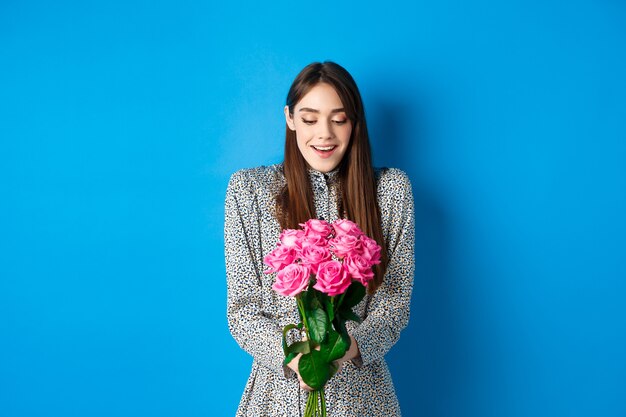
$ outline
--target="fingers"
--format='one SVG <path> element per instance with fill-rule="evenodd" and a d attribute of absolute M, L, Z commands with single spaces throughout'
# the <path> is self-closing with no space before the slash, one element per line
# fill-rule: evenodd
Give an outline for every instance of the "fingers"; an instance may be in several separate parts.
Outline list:
<path fill-rule="evenodd" d="M 336 368 L 337 366 L 336 374 L 340 373 L 344 365 L 344 362 L 342 361 L 336 360 L 338 361 L 334 361 Z"/>
<path fill-rule="evenodd" d="M 300 388 L 307 391 L 313 391 L 313 389 L 304 382 L 299 373 L 297 375 L 298 377 Z"/>
<path fill-rule="evenodd" d="M 305 383 L 300 375 L 299 370 L 299 360 L 302 355 L 303 354 L 299 353 L 286 365 L 293 370 L 296 374 L 298 378 L 300 387 L 301 389 L 309 391 L 313 391 L 313 389 Z M 305 335 L 304 335 L 302 339 L 307 340 Z"/>

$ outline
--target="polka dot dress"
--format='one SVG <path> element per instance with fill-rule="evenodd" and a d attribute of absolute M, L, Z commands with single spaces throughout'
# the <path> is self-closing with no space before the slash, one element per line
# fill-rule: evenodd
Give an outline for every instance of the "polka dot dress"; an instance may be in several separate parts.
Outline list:
<path fill-rule="evenodd" d="M 253 357 L 252 369 L 243 393 L 236 416 L 241 417 L 287 417 L 302 416 L 308 393 L 300 389 L 296 374 L 283 366 L 282 329 L 285 325 L 299 321 L 295 300 L 275 293 L 271 288 L 276 274 L 264 274 L 263 257 L 273 249 L 278 241 L 281 228 L 275 216 L 275 197 L 285 182 L 281 164 L 237 171 L 232 175 L 227 189 L 225 207 L 225 252 L 228 290 L 227 313 L 229 328 L 236 342 Z M 392 417 L 401 415 L 392 380 L 384 356 L 399 338 L 401 330 L 408 324 L 414 269 L 414 224 L 413 201 L 410 181 L 404 172 L 392 168 L 377 170 L 377 194 L 382 216 L 382 225 L 389 255 L 389 263 L 383 284 L 374 295 L 367 295 L 354 311 L 362 318 L 362 323 L 348 322 L 348 329 L 356 340 L 361 354 L 360 359 L 344 363 L 342 370 L 328 382 L 325 388 L 328 417 Z M 337 170 L 326 174 L 309 169 L 317 217 L 332 222 L 337 219 L 338 185 Z"/>

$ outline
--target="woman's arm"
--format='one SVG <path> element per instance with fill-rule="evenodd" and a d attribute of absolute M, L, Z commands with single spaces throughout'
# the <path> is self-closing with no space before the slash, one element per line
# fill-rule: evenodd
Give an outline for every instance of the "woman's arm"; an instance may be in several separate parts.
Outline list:
<path fill-rule="evenodd" d="M 383 283 L 372 297 L 364 321 L 351 333 L 356 340 L 360 357 L 352 361 L 358 365 L 365 365 L 382 358 L 397 341 L 401 332 L 408 323 L 414 272 L 414 205 L 410 181 L 405 173 L 396 169 L 389 169 L 381 179 L 379 187 L 379 201 L 383 218 L 383 225 L 388 227 L 387 249 L 389 256 L 389 262 Z"/>
<path fill-rule="evenodd" d="M 252 356 L 259 364 L 282 373 L 283 369 L 282 335 L 279 323 L 264 316 L 262 306 L 262 289 L 261 276 L 262 272 L 261 239 L 261 232 L 259 228 L 259 215 L 254 186 L 246 171 L 238 171 L 231 176 L 226 195 L 225 208 L 225 227 L 224 231 L 227 280 L 227 315 L 230 332 L 239 345 Z"/>

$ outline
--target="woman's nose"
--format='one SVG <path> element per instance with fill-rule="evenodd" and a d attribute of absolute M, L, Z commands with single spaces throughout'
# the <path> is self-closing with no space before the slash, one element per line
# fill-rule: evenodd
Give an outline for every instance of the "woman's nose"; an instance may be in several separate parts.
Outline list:
<path fill-rule="evenodd" d="M 318 124 L 319 131 L 317 132 L 318 138 L 323 139 L 332 138 L 333 135 L 332 131 L 332 127 L 329 122 L 323 122 Z"/>

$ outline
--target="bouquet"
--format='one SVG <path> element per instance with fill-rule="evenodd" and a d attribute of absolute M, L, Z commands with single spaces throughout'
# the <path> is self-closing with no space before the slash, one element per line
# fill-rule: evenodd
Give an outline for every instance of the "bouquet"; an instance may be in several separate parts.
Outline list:
<path fill-rule="evenodd" d="M 298 371 L 303 381 L 314 390 L 308 396 L 304 417 L 326 416 L 326 406 L 324 396 L 324 385 L 339 369 L 336 361 L 344 356 L 350 346 L 351 340 L 345 324 L 350 320 L 359 322 L 360 318 L 352 310 L 365 296 L 367 284 L 374 276 L 373 265 L 380 263 L 380 247 L 375 240 L 366 236 L 354 222 L 342 218 L 331 224 L 322 220 L 312 219 L 301 225 L 301 229 L 285 229 L 281 234 L 276 248 L 263 259 L 268 268 L 264 273 L 276 273 L 276 279 L 272 288 L 281 295 L 295 298 L 301 323 L 284 326 L 282 341 L 286 365 L 300 353 Z M 294 329 L 304 332 L 303 340 L 287 345 L 287 333 Z"/>

